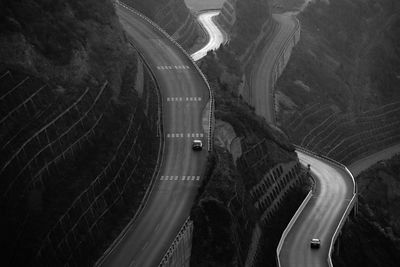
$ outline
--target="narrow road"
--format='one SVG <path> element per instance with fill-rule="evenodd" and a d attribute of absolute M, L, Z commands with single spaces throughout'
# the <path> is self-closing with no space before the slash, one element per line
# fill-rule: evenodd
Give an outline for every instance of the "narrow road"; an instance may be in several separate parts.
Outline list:
<path fill-rule="evenodd" d="M 367 169 L 376 163 L 382 160 L 386 160 L 391 158 L 392 157 L 396 154 L 400 153 L 400 144 L 398 144 L 391 147 L 382 150 L 372 154 L 351 164 L 348 168 L 352 173 L 355 176 L 359 175 L 361 172 Z"/>
<path fill-rule="evenodd" d="M 196 52 L 191 55 L 194 61 L 195 60 L 196 61 L 200 59 L 206 55 L 208 51 L 218 49 L 222 43 L 223 44 L 226 41 L 223 34 L 215 24 L 212 19 L 217 16 L 220 12 L 221 11 L 209 11 L 207 12 L 202 13 L 198 16 L 198 20 L 202 25 L 206 31 L 208 35 L 208 43 L 202 48 Z"/>
<path fill-rule="evenodd" d="M 157 266 L 174 239 L 180 228 L 188 216 L 198 189 L 203 178 L 202 173 L 205 167 L 207 152 L 207 129 L 203 129 L 202 121 L 203 111 L 209 99 L 209 92 L 205 83 L 190 61 L 179 48 L 146 21 L 125 7 L 117 4 L 116 9 L 121 22 L 130 40 L 143 55 L 157 79 L 162 97 L 165 146 L 159 175 L 143 212 L 105 256 L 99 260 L 98 266 L 136 266 L 140 267 Z M 202 139 L 205 147 L 200 153 L 192 151 L 191 146 L 193 139 Z"/>
<path fill-rule="evenodd" d="M 273 17 L 278 23 L 277 31 L 274 37 L 262 52 L 258 61 L 256 62 L 251 74 L 250 81 L 251 98 L 252 104 L 255 108 L 255 113 L 265 118 L 267 122 L 275 124 L 275 110 L 274 96 L 273 71 L 277 60 L 280 56 L 280 52 L 286 41 L 292 34 L 296 26 L 296 22 L 292 15 L 274 14 Z"/>
<path fill-rule="evenodd" d="M 316 185 L 312 197 L 293 225 L 284 242 L 279 257 L 282 266 L 287 267 L 291 266 L 296 267 L 317 267 L 328 266 L 328 256 L 331 240 L 338 225 L 353 195 L 353 184 L 348 173 L 341 168 L 328 161 L 323 160 L 301 152 L 297 152 L 300 162 L 304 165 L 310 164 L 313 175 L 316 179 Z M 310 241 L 313 237 L 321 239 L 321 249 L 310 249 Z"/>

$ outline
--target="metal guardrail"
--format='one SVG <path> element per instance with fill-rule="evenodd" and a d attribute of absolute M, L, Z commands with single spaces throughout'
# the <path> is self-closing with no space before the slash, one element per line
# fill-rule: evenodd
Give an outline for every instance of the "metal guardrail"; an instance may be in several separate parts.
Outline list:
<path fill-rule="evenodd" d="M 335 231 L 330 244 L 328 256 L 327 260 L 330 267 L 333 267 L 332 259 L 331 256 L 333 251 L 333 247 L 344 224 L 346 219 L 348 216 L 353 207 L 357 204 L 357 191 L 358 193 L 357 185 L 355 181 L 354 177 L 347 167 L 341 163 L 334 160 L 323 155 L 315 153 L 299 146 L 295 145 L 296 149 L 300 151 L 313 156 L 319 158 L 326 160 L 338 166 L 343 169 L 348 173 L 352 180 L 353 184 L 353 196 L 348 205 Z M 276 255 L 279 256 L 279 254 Z"/>
<path fill-rule="evenodd" d="M 333 247 L 342 228 L 345 222 L 345 220 L 356 203 L 357 201 L 357 187 L 353 176 L 346 166 L 338 162 L 323 155 L 318 154 L 296 145 L 294 145 L 298 151 L 300 151 L 313 156 L 319 158 L 329 161 L 334 164 L 345 170 L 349 175 L 352 179 L 353 185 L 354 186 L 353 191 L 353 196 L 346 209 L 335 231 L 330 244 L 328 256 L 327 260 L 329 267 L 333 267 L 332 259 L 331 256 L 333 251 Z M 279 255 L 284 242 L 288 233 L 291 229 L 293 225 L 302 211 L 309 201 L 312 195 L 313 188 L 305 198 L 286 228 L 283 233 L 277 248 L 276 252 L 277 262 L 277 266 L 281 267 Z M 315 179 L 313 187 L 315 187 Z"/>
<path fill-rule="evenodd" d="M 301 26 L 299 20 L 295 17 L 293 17 L 296 23 L 295 28 L 289 36 L 285 41 L 284 44 L 279 51 L 278 56 L 275 58 L 273 66 L 274 66 L 274 70 L 276 68 L 282 56 L 285 52 L 287 50 L 289 41 L 291 41 L 295 34 L 301 30 Z M 274 120 L 274 124 L 276 124 L 277 118 L 276 110 L 275 108 L 276 98 L 275 91 L 275 87 L 276 79 L 272 87 L 273 93 L 272 91 L 273 100 L 273 104 Z M 277 79 L 279 78 L 279 75 L 278 74 Z"/>
<path fill-rule="evenodd" d="M 281 267 L 281 265 L 279 255 L 281 251 L 283 244 L 287 236 L 287 235 L 293 226 L 297 219 L 308 203 L 312 196 L 313 189 L 312 191 L 311 189 L 296 212 L 285 229 L 278 244 L 276 251 L 277 259 L 277 266 L 280 267 Z"/>
<path fill-rule="evenodd" d="M 180 49 L 182 53 L 186 56 L 198 72 L 207 86 L 209 91 L 210 105 L 209 123 L 208 144 L 208 151 L 213 151 L 213 133 L 214 103 L 214 97 L 210 86 L 205 76 L 197 65 L 183 47 L 175 40 L 164 30 L 158 25 L 146 16 L 134 9 L 118 0 L 116 0 L 115 3 L 127 9 L 141 18 L 151 25 L 156 29 L 176 46 Z"/>
<path fill-rule="evenodd" d="M 192 222 L 191 220 L 190 222 L 190 216 L 189 216 L 184 223 L 176 236 L 170 247 L 168 248 L 158 266 L 158 267 L 162 267 L 166 264 L 167 264 L 170 257 L 172 255 L 179 244 L 181 240 L 183 235 L 187 228 L 191 226 Z"/>
<path fill-rule="evenodd" d="M 159 129 L 160 140 L 161 144 L 158 154 L 157 164 L 151 180 L 151 184 L 148 188 L 143 199 L 138 209 L 133 218 L 109 247 L 102 256 L 96 263 L 95 266 L 99 266 L 103 263 L 106 258 L 120 242 L 126 234 L 128 229 L 136 222 L 136 220 L 142 212 L 147 203 L 148 198 L 152 191 L 154 187 L 154 183 L 155 177 L 157 177 L 159 173 L 159 169 L 162 163 L 162 155 L 165 148 L 163 129 L 162 104 L 162 99 L 158 83 L 153 72 L 141 53 L 138 49 L 136 49 L 143 63 L 144 63 L 151 74 L 153 79 L 156 84 L 156 88 L 159 105 L 158 106 L 159 122 L 160 120 Z M 145 20 L 163 34 L 179 48 L 195 67 L 208 87 L 210 96 L 210 114 L 208 148 L 210 152 L 212 149 L 212 137 L 213 131 L 212 122 L 214 106 L 214 98 L 210 87 L 204 75 L 200 70 L 196 64 L 183 48 L 174 40 L 162 29 L 156 24 L 147 17 L 126 5 L 117 0 L 114 4 L 119 4 L 132 12 L 136 15 Z M 177 236 L 178 238 L 179 234 L 188 222 L 189 217 L 185 222 Z M 169 255 L 167 252 L 174 248 L 174 242 L 164 256 Z M 131 42 L 130 44 L 135 47 L 135 45 Z"/>

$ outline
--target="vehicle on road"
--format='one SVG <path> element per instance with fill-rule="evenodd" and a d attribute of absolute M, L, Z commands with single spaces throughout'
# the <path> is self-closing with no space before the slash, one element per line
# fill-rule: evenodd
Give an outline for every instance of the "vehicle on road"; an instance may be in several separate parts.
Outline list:
<path fill-rule="evenodd" d="M 321 243 L 320 239 L 314 238 L 312 239 L 311 240 L 310 247 L 312 248 L 316 248 L 316 249 L 320 248 Z"/>
<path fill-rule="evenodd" d="M 201 151 L 203 146 L 202 141 L 200 140 L 193 140 L 192 147 L 193 150 L 197 151 Z"/>

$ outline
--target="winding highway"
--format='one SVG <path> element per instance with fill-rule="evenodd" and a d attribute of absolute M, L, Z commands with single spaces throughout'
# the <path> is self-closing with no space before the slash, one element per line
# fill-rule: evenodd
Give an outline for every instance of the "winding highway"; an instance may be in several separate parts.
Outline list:
<path fill-rule="evenodd" d="M 342 166 L 309 153 L 297 150 L 298 157 L 304 166 L 310 165 L 315 182 L 313 190 L 300 213 L 296 214 L 288 228 L 289 230 L 282 238 L 282 246 L 279 251 L 278 258 L 279 266 L 290 267 L 312 267 L 333 266 L 330 259 L 331 247 L 336 237 L 338 229 L 343 222 L 343 218 L 347 216 L 354 196 L 355 186 L 353 178 Z M 297 26 L 295 17 L 289 14 L 274 14 L 274 18 L 279 24 L 277 33 L 265 48 L 251 75 L 251 81 L 254 91 L 256 111 L 269 122 L 275 124 L 273 89 L 273 73 L 274 65 L 281 55 L 282 48 Z M 386 158 L 400 150 L 400 144 L 372 155 L 353 164 L 349 167 L 353 173 L 357 174 L 380 159 Z M 218 36 L 219 29 L 213 25 L 212 19 L 205 17 L 201 22 L 205 26 L 210 36 Z M 320 249 L 314 250 L 309 247 L 311 238 L 318 238 L 322 241 Z M 207 50 L 216 48 L 204 47 L 201 53 L 206 54 Z M 306 1 L 301 10 L 310 2 Z"/>
<path fill-rule="evenodd" d="M 219 29 L 213 21 L 213 18 L 219 15 L 220 11 L 209 11 L 207 12 L 202 13 L 198 16 L 198 20 L 202 26 L 203 26 L 206 31 L 208 35 L 208 43 L 203 47 L 202 48 L 191 55 L 194 61 L 195 60 L 196 61 L 200 59 L 206 55 L 208 51 L 217 49 L 219 48 L 221 44 L 225 43 L 225 39 L 224 35 Z"/>
<path fill-rule="evenodd" d="M 208 125 L 204 125 L 203 117 L 208 118 L 208 111 L 206 107 L 209 100 L 209 90 L 201 76 L 187 56 L 170 40 L 147 21 L 125 6 L 117 2 L 116 7 L 117 13 L 129 39 L 143 56 L 154 74 L 161 92 L 163 109 L 164 151 L 158 177 L 142 212 L 137 219 L 124 231 L 122 236 L 114 243 L 103 257 L 97 262 L 97 266 L 137 266 L 142 267 L 157 266 L 174 239 L 182 225 L 189 215 L 191 207 L 203 177 L 202 172 L 206 164 L 207 149 Z M 196 152 L 191 149 L 193 139 L 201 139 L 205 145 L 205 150 Z"/>
<path fill-rule="evenodd" d="M 301 163 L 306 166 L 310 163 L 312 173 L 315 178 L 315 187 L 313 190 L 311 198 L 294 223 L 291 229 L 285 239 L 279 255 L 280 266 L 313 267 L 317 267 L 328 266 L 328 258 L 331 241 L 333 239 L 335 231 L 353 196 L 353 190 L 354 186 L 351 178 L 345 170 L 329 161 L 318 158 L 311 154 L 297 151 Z M 321 249 L 310 249 L 310 240 L 318 237 L 321 241 Z"/>
<path fill-rule="evenodd" d="M 340 166 L 310 154 L 297 151 L 301 163 L 306 166 L 310 164 L 315 180 L 315 187 L 310 198 L 302 211 L 292 220 L 294 224 L 289 226 L 288 232 L 283 234 L 277 253 L 279 267 L 300 267 L 329 266 L 331 241 L 335 239 L 335 233 L 341 222 L 342 217 L 348 212 L 348 206 L 353 197 L 354 191 L 354 185 L 352 177 Z M 276 72 L 277 64 L 283 57 L 291 55 L 284 55 L 284 49 L 297 27 L 299 22 L 291 12 L 286 14 L 274 14 L 273 17 L 278 24 L 276 33 L 263 50 L 260 58 L 255 64 L 250 79 L 252 102 L 257 114 L 263 116 L 268 123 L 276 124 L 274 96 L 274 82 L 278 79 Z M 322 243 L 321 248 L 317 250 L 310 249 L 310 242 L 311 238 L 319 238 Z"/>
<path fill-rule="evenodd" d="M 159 175 L 144 209 L 136 221 L 127 228 L 123 235 L 99 261 L 97 266 L 157 266 L 174 239 L 181 226 L 188 216 L 197 190 L 206 161 L 207 151 L 193 152 L 190 147 L 193 139 L 202 139 L 206 144 L 207 130 L 202 119 L 207 116 L 207 104 L 209 100 L 208 88 L 197 71 L 183 52 L 145 20 L 124 6 L 117 5 L 117 14 L 132 43 L 143 55 L 154 74 L 159 85 L 162 97 L 165 146 Z M 311 198 L 293 225 L 283 242 L 281 251 L 278 256 L 282 266 L 302 266 L 307 267 L 328 265 L 327 258 L 330 242 L 339 223 L 353 195 L 353 185 L 346 172 L 338 166 L 307 153 L 297 152 L 303 165 L 310 164 L 317 182 Z M 271 76 L 264 73 L 271 73 L 282 46 L 295 27 L 294 21 L 276 15 L 275 18 L 281 19 L 278 33 L 266 48 L 252 76 L 252 82 L 255 87 L 254 96 L 256 109 L 270 122 L 274 122 L 274 108 Z M 208 45 L 191 56 L 197 60 L 206 54 L 208 50 L 217 48 L 223 41 L 223 36 L 211 20 L 216 13 L 204 13 L 200 20 L 210 35 Z M 311 238 L 320 238 L 323 244 L 319 250 L 311 250 L 309 243 Z"/>

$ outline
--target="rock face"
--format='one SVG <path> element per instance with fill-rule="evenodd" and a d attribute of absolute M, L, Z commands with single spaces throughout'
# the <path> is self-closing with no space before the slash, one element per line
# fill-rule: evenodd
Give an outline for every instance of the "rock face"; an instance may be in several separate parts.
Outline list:
<path fill-rule="evenodd" d="M 359 191 L 360 204 L 359 209 L 359 214 L 355 219 L 351 219 L 345 226 L 343 230 L 343 235 L 340 239 L 339 254 L 334 257 L 334 266 L 397 266 L 400 261 L 400 208 L 399 204 L 400 198 L 400 154 L 391 159 L 377 164 L 361 174 L 357 178 L 357 183 Z"/>
<path fill-rule="evenodd" d="M 159 25 L 186 49 L 190 49 L 191 47 L 199 36 L 201 30 L 194 15 L 189 10 L 186 6 L 184 0 L 165 0 L 161 1 L 155 0 L 146 1 L 138 0 L 123 0 L 121 1 L 131 6 L 147 16 Z"/>
<path fill-rule="evenodd" d="M 26 0 L 20 1 L 0 1 L 0 106 L 0 172 L 1 248 L 5 255 L 3 261 L 5 266 L 89 266 L 103 252 L 137 209 L 145 191 L 150 183 L 160 140 L 156 137 L 158 116 L 156 87 L 150 73 L 127 44 L 112 5 L 109 0 L 62 1 Z"/>
<path fill-rule="evenodd" d="M 400 94 L 397 89 L 400 85 L 398 77 L 400 62 L 400 54 L 398 49 L 400 25 L 399 9 L 400 5 L 398 1 L 339 0 L 335 1 L 312 1 L 299 17 L 301 24 L 301 40 L 295 48 L 289 63 L 277 84 L 277 89 L 287 98 L 279 100 L 279 111 L 278 116 L 279 124 L 295 143 L 327 155 L 347 164 L 367 154 L 399 142 L 400 123 L 398 117 Z"/>

